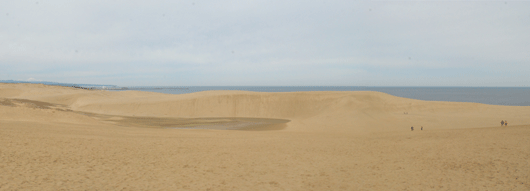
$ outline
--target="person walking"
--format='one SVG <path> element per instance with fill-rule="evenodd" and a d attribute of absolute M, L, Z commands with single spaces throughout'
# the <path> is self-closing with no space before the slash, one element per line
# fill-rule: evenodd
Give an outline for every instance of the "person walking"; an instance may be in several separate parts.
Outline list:
<path fill-rule="evenodd" d="M 423 130 L 423 126 L 421 126 L 421 130 Z"/>
<path fill-rule="evenodd" d="M 501 126 L 504 126 L 505 123 L 504 120 L 501 120 Z"/>
<path fill-rule="evenodd" d="M 415 130 L 414 129 L 412 125 L 411 127 L 411 131 Z"/>

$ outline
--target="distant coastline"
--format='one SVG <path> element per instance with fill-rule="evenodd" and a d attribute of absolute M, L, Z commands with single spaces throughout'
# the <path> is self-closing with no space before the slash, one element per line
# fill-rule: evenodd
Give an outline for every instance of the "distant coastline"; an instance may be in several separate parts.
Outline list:
<path fill-rule="evenodd" d="M 74 86 L 86 88 L 102 89 L 111 88 L 118 88 L 118 86 L 114 85 L 110 85 L 90 84 L 83 84 L 67 83 L 63 83 L 44 81 L 31 81 L 13 80 L 0 80 L 0 83 L 20 83 L 39 84 L 50 85 L 59 86 L 63 86 L 72 87 Z"/>

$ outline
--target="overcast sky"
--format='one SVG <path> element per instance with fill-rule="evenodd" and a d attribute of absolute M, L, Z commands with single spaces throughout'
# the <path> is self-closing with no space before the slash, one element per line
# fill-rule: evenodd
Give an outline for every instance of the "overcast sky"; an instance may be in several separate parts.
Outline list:
<path fill-rule="evenodd" d="M 125 86 L 137 85 L 208 86 L 226 85 L 265 86 L 322 85 L 343 86 L 530 86 L 530 1 L 362 1 L 334 0 L 250 1 L 245 0 L 221 1 L 217 0 L 177 1 L 94 0 L 88 1 L 26 0 L 1 0 L 0 5 L 0 80 L 38 80 L 71 83 L 109 84 Z"/>

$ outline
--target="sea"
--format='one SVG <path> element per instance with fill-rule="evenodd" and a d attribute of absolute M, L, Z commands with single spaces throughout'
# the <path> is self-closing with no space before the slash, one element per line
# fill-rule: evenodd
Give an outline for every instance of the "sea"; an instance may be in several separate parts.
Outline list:
<path fill-rule="evenodd" d="M 103 89 L 111 91 L 123 91 L 130 90 L 154 92 L 170 94 L 184 94 L 204 91 L 217 90 L 236 90 L 260 92 L 289 92 L 312 91 L 374 91 L 381 92 L 396 96 L 421 100 L 432 101 L 470 102 L 494 105 L 521 106 L 530 106 L 530 87 L 378 87 L 356 86 L 133 86 L 123 87 L 112 85 L 76 84 L 48 82 L 34 82 L 6 80 L 0 80 L 0 83 L 37 83 L 51 85 L 91 88 L 98 89 Z"/>

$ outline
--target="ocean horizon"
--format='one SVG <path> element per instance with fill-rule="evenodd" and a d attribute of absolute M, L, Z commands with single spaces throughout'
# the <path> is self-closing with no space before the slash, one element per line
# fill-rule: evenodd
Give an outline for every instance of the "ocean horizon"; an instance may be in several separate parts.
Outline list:
<path fill-rule="evenodd" d="M 374 91 L 381 92 L 400 97 L 429 101 L 467 102 L 488 104 L 493 105 L 522 106 L 530 106 L 530 87 L 460 87 L 418 86 L 391 86 L 387 87 L 379 86 L 128 86 L 122 87 L 114 85 L 78 84 L 46 82 L 2 80 L 0 83 L 27 83 L 89 88 L 100 89 L 111 91 L 125 91 L 129 90 L 153 92 L 171 94 L 184 94 L 204 91 L 221 90 L 232 90 L 262 92 L 291 92 L 314 91 Z"/>

